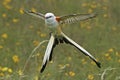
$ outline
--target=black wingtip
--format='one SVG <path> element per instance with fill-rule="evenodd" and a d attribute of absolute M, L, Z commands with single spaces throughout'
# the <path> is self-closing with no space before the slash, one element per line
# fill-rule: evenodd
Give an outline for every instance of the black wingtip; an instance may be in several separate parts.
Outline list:
<path fill-rule="evenodd" d="M 90 14 L 90 18 L 94 18 L 99 14 L 95 13 L 91 13 L 93 14 Z"/>
<path fill-rule="evenodd" d="M 23 12 L 27 14 L 32 13 L 36 13 L 34 11 L 30 10 L 25 10 L 24 8 Z"/>
<path fill-rule="evenodd" d="M 24 9 L 23 12 L 27 14 L 29 11 Z"/>
<path fill-rule="evenodd" d="M 101 67 L 101 63 L 100 62 L 96 62 L 97 65 L 100 69 Z"/>

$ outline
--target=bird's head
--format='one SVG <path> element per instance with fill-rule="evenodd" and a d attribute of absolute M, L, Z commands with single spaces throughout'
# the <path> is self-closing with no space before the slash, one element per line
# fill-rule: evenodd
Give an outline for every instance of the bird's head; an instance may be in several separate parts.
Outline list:
<path fill-rule="evenodd" d="M 55 19 L 55 15 L 52 13 L 46 13 L 45 15 L 45 19 L 50 22 L 50 21 L 54 21 Z"/>

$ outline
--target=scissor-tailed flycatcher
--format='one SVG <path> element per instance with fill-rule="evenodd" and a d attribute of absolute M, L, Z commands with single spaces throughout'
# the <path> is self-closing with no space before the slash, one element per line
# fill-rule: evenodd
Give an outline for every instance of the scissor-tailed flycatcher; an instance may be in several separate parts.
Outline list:
<path fill-rule="evenodd" d="M 51 33 L 50 35 L 50 39 L 47 46 L 44 57 L 41 70 L 40 72 L 42 73 L 44 70 L 48 61 L 51 61 L 52 57 L 53 50 L 56 46 L 57 45 L 60 43 L 66 43 L 72 45 L 85 54 L 85 55 L 90 57 L 90 59 L 92 59 L 100 69 L 101 66 L 100 63 L 87 51 L 82 47 L 75 42 L 63 33 L 61 29 L 60 24 L 63 24 L 74 23 L 74 22 L 86 20 L 92 18 L 96 16 L 96 14 L 75 14 L 69 15 L 58 17 L 57 17 L 52 13 L 47 13 L 44 15 L 40 13 L 29 11 L 24 11 L 31 15 L 35 16 L 44 20 L 45 20 L 45 22 L 46 26 L 50 29 Z"/>

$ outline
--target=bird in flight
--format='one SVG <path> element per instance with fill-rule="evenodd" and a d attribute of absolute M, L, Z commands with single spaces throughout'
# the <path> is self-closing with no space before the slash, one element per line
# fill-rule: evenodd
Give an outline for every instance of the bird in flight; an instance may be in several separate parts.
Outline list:
<path fill-rule="evenodd" d="M 25 11 L 27 14 L 35 16 L 39 18 L 40 18 L 45 21 L 45 25 L 46 25 L 48 29 L 49 27 L 50 33 L 50 37 L 45 53 L 43 60 L 42 65 L 40 72 L 42 73 L 44 70 L 46 66 L 47 62 L 52 60 L 52 55 L 53 51 L 56 46 L 57 45 L 61 43 L 64 43 L 69 44 L 75 47 L 79 50 L 84 54 L 87 56 L 91 57 L 89 58 L 91 59 L 95 62 L 98 67 L 101 68 L 101 66 L 100 62 L 97 61 L 94 56 L 92 56 L 89 52 L 79 45 L 74 41 L 67 36 L 62 32 L 60 24 L 65 24 L 74 23 L 78 21 L 81 21 L 86 20 L 92 18 L 93 18 L 97 15 L 93 13 L 89 14 L 74 14 L 62 16 L 56 16 L 52 13 L 46 13 L 45 15 L 41 13 L 30 11 Z"/>

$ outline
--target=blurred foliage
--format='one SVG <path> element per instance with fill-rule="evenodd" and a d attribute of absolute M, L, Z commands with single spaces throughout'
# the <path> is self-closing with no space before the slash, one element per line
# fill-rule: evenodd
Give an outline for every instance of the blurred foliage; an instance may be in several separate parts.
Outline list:
<path fill-rule="evenodd" d="M 0 0 L 0 80 L 39 80 L 53 80 L 102 80 L 101 77 L 106 68 L 110 67 L 115 68 L 115 69 L 108 71 L 106 75 L 105 73 L 105 79 L 103 80 L 119 80 L 120 78 L 120 68 L 119 70 L 120 64 L 120 15 L 119 17 L 120 11 L 120 4 L 119 6 L 120 0 L 64 0 Z M 53 61 L 49 63 L 48 64 L 44 73 L 40 74 L 39 72 L 47 43 L 45 43 L 36 51 L 35 52 L 33 56 L 31 57 L 26 66 L 25 65 L 26 61 L 34 48 L 42 41 L 48 39 L 49 39 L 49 33 L 46 29 L 44 23 L 45 22 L 41 20 L 31 16 L 24 13 L 23 10 L 31 10 L 43 13 L 44 14 L 48 12 L 56 13 L 54 14 L 57 15 L 64 15 L 76 13 L 95 13 L 95 12 L 99 15 L 94 19 L 63 26 L 63 31 L 71 38 L 80 44 L 93 55 L 102 63 L 102 68 L 98 69 L 94 63 L 80 52 L 76 49 L 70 46 L 71 45 L 62 44 L 56 47 L 54 51 L 53 57 Z M 23 72 L 24 65 L 25 67 L 24 71 Z"/>

